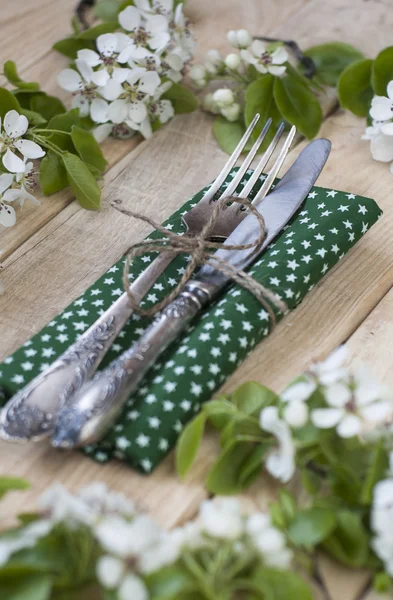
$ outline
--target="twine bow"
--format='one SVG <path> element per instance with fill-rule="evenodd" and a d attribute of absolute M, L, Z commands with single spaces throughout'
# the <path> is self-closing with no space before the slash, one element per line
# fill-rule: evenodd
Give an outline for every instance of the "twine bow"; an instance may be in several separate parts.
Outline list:
<path fill-rule="evenodd" d="M 123 275 L 123 284 L 133 310 L 143 316 L 152 316 L 166 307 L 179 295 L 191 277 L 197 266 L 209 263 L 215 268 L 252 293 L 267 311 L 273 324 L 276 325 L 276 318 L 269 302 L 277 309 L 282 312 L 286 312 L 289 308 L 276 294 L 257 281 L 245 271 L 237 269 L 224 260 L 220 259 L 210 252 L 210 249 L 221 248 L 228 250 L 245 250 L 253 247 L 257 250 L 263 242 L 266 236 L 265 223 L 263 217 L 248 199 L 240 199 L 236 197 L 226 197 L 216 203 L 209 220 L 197 236 L 181 235 L 172 232 L 145 215 L 124 208 L 118 200 L 110 204 L 121 213 L 147 223 L 166 237 L 162 239 L 154 240 L 145 240 L 130 247 L 127 253 Z M 130 264 L 134 258 L 147 252 L 169 253 L 174 257 L 180 254 L 190 254 L 190 259 L 181 279 L 173 291 L 162 300 L 148 309 L 142 309 L 130 289 L 129 276 Z M 219 217 L 220 212 L 228 200 L 242 204 L 252 212 L 258 220 L 260 231 L 258 238 L 253 242 L 243 245 L 228 245 L 208 240 L 210 235 Z"/>

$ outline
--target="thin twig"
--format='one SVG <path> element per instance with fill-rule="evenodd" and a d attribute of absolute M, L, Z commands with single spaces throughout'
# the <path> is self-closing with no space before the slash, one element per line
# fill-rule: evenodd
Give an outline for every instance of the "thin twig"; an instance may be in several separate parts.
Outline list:
<path fill-rule="evenodd" d="M 278 38 L 274 38 L 262 36 L 255 36 L 253 38 L 261 41 L 272 42 L 272 43 L 281 42 L 287 47 L 288 47 L 294 56 L 298 61 L 305 69 L 304 75 L 309 78 L 312 78 L 316 73 L 317 69 L 313 59 L 305 55 L 296 42 L 292 40 L 283 40 Z"/>

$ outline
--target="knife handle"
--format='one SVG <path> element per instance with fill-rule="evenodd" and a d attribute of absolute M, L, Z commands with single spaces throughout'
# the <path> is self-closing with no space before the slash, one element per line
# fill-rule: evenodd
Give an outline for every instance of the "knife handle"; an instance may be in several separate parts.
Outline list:
<path fill-rule="evenodd" d="M 56 447 L 73 448 L 92 443 L 102 438 L 118 415 L 130 396 L 150 367 L 171 343 L 178 337 L 200 310 L 212 300 L 212 290 L 200 282 L 194 280 L 189 282 L 176 299 L 168 305 L 134 345 L 111 363 L 107 368 L 100 372 L 67 402 L 63 406 L 57 415 L 54 433 L 52 437 L 52 445 Z"/>
<path fill-rule="evenodd" d="M 10 399 L 1 412 L 0 423 L 0 436 L 5 440 L 18 442 L 37 441 L 51 435 L 54 425 L 54 417 L 59 408 L 92 377 L 114 341 L 129 319 L 133 311 L 127 294 L 123 293 L 91 327 L 50 366 Z M 130 290 L 138 303 L 144 297 L 158 277 L 162 274 L 173 259 L 172 252 L 163 252 L 148 266 L 130 286 Z"/>

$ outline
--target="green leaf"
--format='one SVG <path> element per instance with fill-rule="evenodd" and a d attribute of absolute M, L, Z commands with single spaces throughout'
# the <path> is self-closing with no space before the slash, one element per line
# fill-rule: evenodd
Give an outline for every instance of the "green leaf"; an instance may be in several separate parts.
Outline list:
<path fill-rule="evenodd" d="M 64 105 L 59 98 L 42 93 L 33 96 L 31 100 L 30 106 L 31 110 L 40 114 L 44 118 L 48 121 L 57 115 L 66 112 Z"/>
<path fill-rule="evenodd" d="M 374 575 L 373 582 L 373 586 L 376 591 L 380 594 L 386 594 L 392 591 L 392 581 L 389 575 L 385 572 L 380 572 Z"/>
<path fill-rule="evenodd" d="M 4 476 L 0 476 L 0 498 L 2 498 L 6 493 L 10 491 L 21 490 L 25 490 L 30 488 L 30 484 L 25 480 L 20 478 Z"/>
<path fill-rule="evenodd" d="M 286 570 L 278 570 L 267 568 L 258 568 L 254 574 L 252 582 L 258 584 L 263 594 L 261 597 L 267 600 L 313 600 L 313 594 L 310 588 L 301 577 L 294 572 Z"/>
<path fill-rule="evenodd" d="M 63 150 L 66 150 L 75 153 L 76 150 L 71 137 L 68 133 L 71 133 L 72 127 L 80 124 L 79 109 L 75 108 L 67 112 L 54 116 L 49 122 L 47 126 L 48 130 L 57 130 L 67 132 L 67 134 L 56 133 L 54 134 L 48 133 L 51 142 Z"/>
<path fill-rule="evenodd" d="M 266 444 L 261 443 L 256 446 L 252 451 L 250 455 L 246 457 L 241 466 L 238 477 L 240 486 L 245 489 L 249 487 L 256 477 L 258 477 L 261 473 L 264 462 L 265 455 L 269 446 Z"/>
<path fill-rule="evenodd" d="M 16 63 L 13 61 L 9 60 L 4 63 L 3 69 L 4 75 L 8 81 L 20 90 L 33 91 L 39 91 L 40 87 L 38 83 L 34 82 L 24 82 L 20 77 L 17 70 Z"/>
<path fill-rule="evenodd" d="M 360 51 L 349 44 L 342 42 L 332 42 L 314 46 L 307 49 L 304 54 L 313 60 L 317 70 L 317 77 L 320 82 L 325 85 L 335 87 L 342 72 L 351 64 L 356 61 L 363 59 L 364 55 Z"/>
<path fill-rule="evenodd" d="M 257 138 L 266 122 L 270 117 L 273 123 L 268 132 L 260 149 L 264 150 L 273 138 L 277 126 L 283 119 L 277 106 L 274 96 L 274 83 L 275 77 L 269 74 L 266 74 L 256 80 L 248 86 L 245 95 L 245 121 L 247 126 L 250 124 L 256 114 L 260 113 L 260 118 L 253 132 L 253 139 Z"/>
<path fill-rule="evenodd" d="M 315 507 L 298 512 L 289 527 L 288 532 L 289 537 L 294 544 L 311 548 L 322 542 L 334 529 L 337 523 L 335 514 L 333 510 Z"/>
<path fill-rule="evenodd" d="M 62 156 L 63 163 L 67 172 L 67 176 L 70 187 L 78 202 L 83 208 L 90 210 L 97 210 L 100 206 L 100 202 L 101 190 L 94 177 L 88 168 L 79 157 L 69 152 L 65 152 Z"/>
<path fill-rule="evenodd" d="M 154 600 L 176 600 L 179 596 L 179 594 L 186 594 L 195 590 L 195 585 L 192 578 L 183 567 L 174 565 L 169 567 L 163 568 L 147 576 L 145 581 L 150 593 L 150 597 L 154 598 Z"/>
<path fill-rule="evenodd" d="M 176 114 L 180 114 L 193 112 L 197 109 L 199 105 L 199 101 L 196 95 L 189 89 L 183 86 L 178 83 L 173 83 L 169 89 L 163 96 L 163 98 L 170 100 L 172 103 Z"/>
<path fill-rule="evenodd" d="M 203 409 L 204 414 L 206 415 L 210 423 L 217 429 L 221 430 L 237 415 L 238 411 L 236 407 L 229 401 L 224 397 L 221 399 L 213 400 L 204 404 Z"/>
<path fill-rule="evenodd" d="M 204 412 L 202 412 L 189 423 L 183 430 L 179 438 L 176 448 L 176 469 L 179 476 L 183 478 L 187 473 L 191 467 L 196 457 L 204 432 L 206 421 L 206 416 Z"/>
<path fill-rule="evenodd" d="M 90 167 L 90 166 L 100 174 L 105 170 L 107 163 L 106 159 L 105 159 L 98 143 L 92 134 L 88 131 L 76 125 L 73 125 L 71 131 L 71 139 L 81 159 Z"/>
<path fill-rule="evenodd" d="M 372 66 L 372 72 L 371 81 L 375 94 L 385 96 L 387 92 L 387 85 L 393 78 L 393 46 L 389 46 L 381 51 L 376 58 Z"/>
<path fill-rule="evenodd" d="M 95 40 L 101 35 L 107 33 L 111 33 L 121 28 L 118 21 L 112 21 L 103 23 L 91 28 L 84 31 L 78 35 L 78 40 Z"/>
<path fill-rule="evenodd" d="M 48 575 L 33 575 L 28 577 L 24 577 L 22 581 L 18 580 L 9 582 L 5 584 L 0 584 L 0 597 L 9 600 L 49 600 L 51 594 L 52 584 L 52 578 Z"/>
<path fill-rule="evenodd" d="M 40 163 L 40 186 L 43 192 L 47 196 L 53 194 L 69 186 L 69 184 L 65 167 L 60 157 L 54 153 L 49 151 Z"/>
<path fill-rule="evenodd" d="M 247 415 L 259 415 L 261 409 L 274 403 L 277 399 L 277 395 L 270 389 L 256 382 L 251 381 L 243 384 L 239 387 L 237 389 L 232 396 L 232 402 L 238 409 L 240 411 Z"/>
<path fill-rule="evenodd" d="M 369 550 L 369 538 L 366 530 L 363 524 L 361 515 L 349 510 L 341 511 L 336 514 L 337 525 L 332 533 L 323 543 L 323 548 L 329 552 L 332 556 L 346 565 L 352 567 L 362 567 L 367 565 Z"/>
<path fill-rule="evenodd" d="M 240 121 L 230 122 L 222 116 L 217 116 L 213 125 L 213 132 L 218 143 L 222 150 L 230 155 L 232 153 L 240 141 L 245 132 L 245 129 L 243 125 Z"/>
<path fill-rule="evenodd" d="M 369 505 L 372 503 L 374 486 L 382 479 L 384 478 L 389 465 L 389 460 L 384 446 L 384 442 L 381 438 L 376 447 L 370 452 L 370 463 L 362 489 L 360 498 L 362 504 Z"/>
<path fill-rule="evenodd" d="M 366 117 L 368 113 L 373 95 L 373 90 L 371 86 L 371 77 L 373 61 L 369 59 L 365 59 L 354 63 L 347 67 L 340 77 L 338 84 L 338 95 L 342 108 L 349 110 L 357 116 L 362 117 Z"/>
<path fill-rule="evenodd" d="M 323 115 L 321 105 L 313 92 L 309 89 L 295 76 L 289 74 L 282 78 L 275 78 L 274 87 L 274 97 L 278 108 L 286 120 L 297 128 L 303 135 L 309 139 L 315 137 L 319 130 L 322 122 Z"/>
<path fill-rule="evenodd" d="M 115 21 L 119 12 L 120 3 L 116 0 L 102 0 L 98 2 L 94 9 L 95 16 L 104 21 L 107 22 Z"/>
<path fill-rule="evenodd" d="M 254 449 L 252 445 L 248 442 L 234 442 L 232 445 L 223 450 L 218 459 L 209 472 L 206 483 L 207 490 L 214 494 L 220 494 L 224 495 L 237 493 L 244 489 L 244 485 L 241 480 L 242 471 Z"/>
<path fill-rule="evenodd" d="M 85 48 L 94 49 L 94 44 L 90 43 L 86 40 L 82 40 L 75 37 L 67 37 L 67 38 L 60 40 L 54 44 L 52 48 L 67 57 L 73 59 L 73 60 L 77 58 L 77 52 Z"/>
<path fill-rule="evenodd" d="M 21 114 L 23 114 L 28 120 L 30 125 L 37 126 L 44 125 L 47 123 L 46 119 L 42 117 L 39 113 L 32 111 L 28 109 L 21 109 Z"/>
<path fill-rule="evenodd" d="M 15 110 L 21 113 L 21 108 L 18 101 L 15 97 L 11 92 L 4 88 L 0 88 L 0 117 L 3 119 L 7 112 L 11 110 Z"/>

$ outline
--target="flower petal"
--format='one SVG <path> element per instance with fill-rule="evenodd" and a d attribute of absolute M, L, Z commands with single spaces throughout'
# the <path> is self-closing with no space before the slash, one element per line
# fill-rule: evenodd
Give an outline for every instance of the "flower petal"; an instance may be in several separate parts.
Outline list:
<path fill-rule="evenodd" d="M 161 50 L 165 48 L 169 43 L 170 41 L 170 37 L 169 33 L 160 31 L 162 32 L 155 33 L 149 40 L 149 45 L 152 49 L 157 50 Z"/>
<path fill-rule="evenodd" d="M 100 87 L 107 85 L 110 79 L 110 76 L 106 69 L 102 69 L 91 74 L 91 81 L 96 85 Z"/>
<path fill-rule="evenodd" d="M 118 32 L 114 34 L 116 36 L 117 40 L 117 52 L 119 53 L 129 45 L 130 45 L 130 40 L 129 36 L 121 32 Z M 120 58 L 116 59 L 119 60 L 119 59 Z"/>
<path fill-rule="evenodd" d="M 153 34 L 164 32 L 168 32 L 168 21 L 164 15 L 149 15 L 146 19 L 146 25 L 145 29 Z"/>
<path fill-rule="evenodd" d="M 25 158 L 34 159 L 43 157 L 46 153 L 38 144 L 34 142 L 29 140 L 22 139 L 15 142 L 15 146 L 21 153 Z"/>
<path fill-rule="evenodd" d="M 112 56 L 117 50 L 118 41 L 116 35 L 112 33 L 107 33 L 99 36 L 96 40 L 96 46 L 100 54 L 106 56 Z"/>
<path fill-rule="evenodd" d="M 126 122 L 131 128 L 139 130 L 142 136 L 146 139 L 148 139 L 152 137 L 153 133 L 151 125 L 150 120 L 147 116 L 142 123 L 138 124 L 126 121 Z"/>
<path fill-rule="evenodd" d="M 109 101 L 113 101 L 119 98 L 119 97 L 123 91 L 122 85 L 117 81 L 110 79 L 105 86 L 100 88 L 100 92 L 104 99 Z"/>
<path fill-rule="evenodd" d="M 271 56 L 273 64 L 281 65 L 282 64 L 288 61 L 288 54 L 284 47 L 280 46 L 273 52 Z"/>
<path fill-rule="evenodd" d="M 391 80 L 387 86 L 387 94 L 390 99 L 393 100 L 393 80 L 392 82 Z"/>
<path fill-rule="evenodd" d="M 339 383 L 334 383 L 326 388 L 325 388 L 324 392 L 327 403 L 331 406 L 341 408 L 350 401 L 352 397 L 352 393 L 350 389 L 346 384 L 338 382 Z"/>
<path fill-rule="evenodd" d="M 361 420 L 355 415 L 350 414 L 345 416 L 339 424 L 337 428 L 337 432 L 339 436 L 345 438 L 349 438 L 354 436 L 360 433 L 361 429 Z"/>
<path fill-rule="evenodd" d="M 157 104 L 158 111 L 160 123 L 164 124 L 172 118 L 173 118 L 174 114 L 175 114 L 173 106 L 170 100 L 160 100 Z"/>
<path fill-rule="evenodd" d="M 80 87 L 81 81 L 81 77 L 79 73 L 73 69 L 65 69 L 59 73 L 57 77 L 57 81 L 60 87 L 61 87 L 67 91 L 72 92 L 77 91 Z"/>
<path fill-rule="evenodd" d="M 311 412 L 311 420 L 314 425 L 318 428 L 325 429 L 329 428 L 334 427 L 340 422 L 341 418 L 345 415 L 345 411 L 343 409 L 328 408 L 324 409 L 316 409 Z"/>
<path fill-rule="evenodd" d="M 267 67 L 268 72 L 275 76 L 279 76 L 283 75 L 286 71 L 286 66 L 276 66 L 272 65 Z"/>
<path fill-rule="evenodd" d="M 128 109 L 125 100 L 121 99 L 116 100 L 109 105 L 108 112 L 108 116 L 111 121 L 116 124 L 120 124 L 120 123 L 124 122 L 127 117 L 128 113 Z"/>
<path fill-rule="evenodd" d="M 281 399 L 285 402 L 300 401 L 305 401 L 310 397 L 317 387 L 315 382 L 311 380 L 307 381 L 301 381 L 294 384 L 285 389 L 281 395 Z"/>
<path fill-rule="evenodd" d="M 91 67 L 95 67 L 101 64 L 102 60 L 98 54 L 94 51 L 90 49 L 82 49 L 77 52 L 77 58 L 83 61 Z"/>
<path fill-rule="evenodd" d="M 367 406 L 363 407 L 361 410 L 361 416 L 367 421 L 376 423 L 380 423 L 384 421 L 388 415 L 392 413 L 393 411 L 392 403 L 387 401 L 380 401 L 378 402 L 373 402 Z"/>
<path fill-rule="evenodd" d="M 89 115 L 89 102 L 83 96 L 79 95 L 73 97 L 71 104 L 72 108 L 78 108 L 80 113 L 80 116 L 85 117 Z"/>
<path fill-rule="evenodd" d="M 5 154 L 2 158 L 2 161 L 5 168 L 12 173 L 23 172 L 25 164 L 24 164 L 23 160 L 18 157 L 8 148 Z"/>
<path fill-rule="evenodd" d="M 105 100 L 101 99 L 94 99 L 91 104 L 90 109 L 90 115 L 92 120 L 97 123 L 105 123 L 109 120 L 108 109 L 109 105 Z"/>
<path fill-rule="evenodd" d="M 251 45 L 250 49 L 253 55 L 259 58 L 260 57 L 266 52 L 266 45 L 260 40 L 254 40 Z"/>
<path fill-rule="evenodd" d="M 102 586 L 107 589 L 111 590 L 119 586 L 124 574 L 125 569 L 125 565 L 123 561 L 113 556 L 106 555 L 101 557 L 100 557 L 97 563 L 97 577 Z"/>
<path fill-rule="evenodd" d="M 126 81 L 131 69 L 126 68 L 123 68 L 115 67 L 113 70 L 112 74 L 112 78 L 116 81 L 120 83 L 124 83 L 124 81 Z"/>
<path fill-rule="evenodd" d="M 380 130 L 383 134 L 388 135 L 393 135 L 393 122 L 388 122 L 390 123 L 385 123 L 380 126 Z M 367 133 L 367 129 L 372 129 L 374 130 L 376 128 L 367 128 L 366 131 Z"/>
<path fill-rule="evenodd" d="M 148 71 L 141 76 L 140 80 L 139 89 L 146 94 L 153 95 L 156 90 L 160 84 L 160 78 L 157 72 L 153 71 Z"/>
<path fill-rule="evenodd" d="M 16 222 L 16 214 L 14 208 L 0 201 L 0 225 L 3 225 L 5 227 L 9 227 L 13 226 Z"/>
<path fill-rule="evenodd" d="M 89 83 L 94 72 L 92 68 L 83 60 L 79 59 L 75 59 L 75 65 L 85 81 Z"/>
<path fill-rule="evenodd" d="M 28 128 L 29 124 L 28 119 L 24 115 L 20 115 L 16 110 L 11 110 L 6 113 L 4 120 L 4 128 L 8 136 L 14 139 L 19 137 L 25 134 Z"/>
<path fill-rule="evenodd" d="M 385 162 L 389 162 L 393 160 L 393 136 L 387 135 L 380 133 L 371 140 L 370 147 L 371 153 L 373 158 L 378 161 Z"/>
<path fill-rule="evenodd" d="M 128 105 L 128 118 L 135 123 L 141 123 L 147 116 L 147 112 L 146 105 L 142 102 L 135 102 Z"/>
<path fill-rule="evenodd" d="M 94 129 L 93 130 L 92 132 L 94 137 L 98 143 L 101 143 L 110 136 L 111 133 L 113 128 L 113 125 L 109 123 L 105 123 L 105 124 L 100 125 Z"/>
<path fill-rule="evenodd" d="M 369 113 L 372 118 L 376 120 L 381 121 L 389 120 L 393 117 L 392 106 L 392 101 L 386 97 L 380 96 L 376 96 L 372 101 L 372 105 Z"/>
<path fill-rule="evenodd" d="M 133 6 L 127 6 L 123 11 L 118 14 L 118 20 L 121 26 L 124 29 L 128 31 L 132 31 L 140 26 L 141 20 L 141 14 L 137 8 Z"/>
<path fill-rule="evenodd" d="M 14 175 L 10 173 L 5 173 L 0 175 L 0 195 L 12 185 L 14 177 Z"/>

